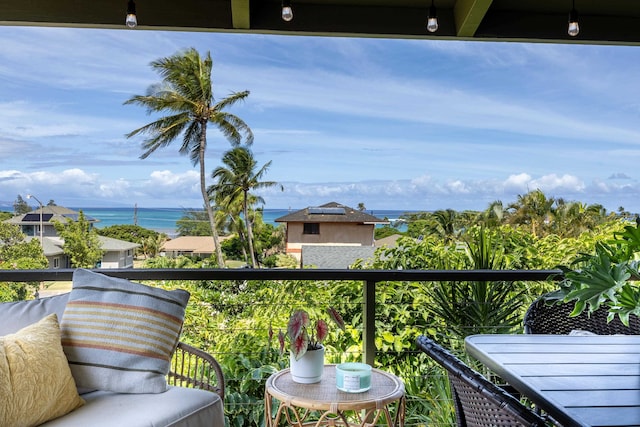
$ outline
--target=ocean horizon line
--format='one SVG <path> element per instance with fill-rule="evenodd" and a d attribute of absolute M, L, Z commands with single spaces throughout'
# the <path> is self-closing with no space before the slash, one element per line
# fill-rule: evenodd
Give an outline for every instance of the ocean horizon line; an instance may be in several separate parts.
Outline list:
<path fill-rule="evenodd" d="M 72 206 L 68 209 L 77 210 L 81 209 L 102 210 L 133 210 L 137 209 L 154 210 L 170 210 L 193 211 L 203 211 L 203 208 L 170 207 L 169 206 L 159 207 L 132 206 L 128 207 L 91 206 L 81 207 Z M 403 209 L 381 208 L 365 208 L 365 212 L 375 211 L 404 212 L 429 212 L 434 210 L 422 209 Z M 309 206 L 298 208 L 260 208 L 260 210 L 267 211 L 296 211 L 308 208 Z"/>
<path fill-rule="evenodd" d="M 177 222 L 189 211 L 203 211 L 203 209 L 194 209 L 170 207 L 158 208 L 130 207 L 102 207 L 84 208 L 70 207 L 74 210 L 81 210 L 88 217 L 98 221 L 93 225 L 97 228 L 104 228 L 117 225 L 137 225 L 144 228 L 176 236 L 178 227 Z M 275 221 L 275 220 L 292 212 L 296 212 L 301 209 L 285 208 L 280 209 L 272 208 L 264 208 L 262 217 L 265 224 L 276 226 L 283 224 Z M 414 211 L 391 209 L 366 209 L 365 212 L 383 219 L 387 219 L 392 223 L 399 219 L 403 214 L 420 211 Z"/>

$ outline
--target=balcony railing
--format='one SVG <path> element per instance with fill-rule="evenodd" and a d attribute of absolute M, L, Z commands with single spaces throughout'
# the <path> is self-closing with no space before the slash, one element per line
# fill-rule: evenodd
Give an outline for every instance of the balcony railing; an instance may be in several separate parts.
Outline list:
<path fill-rule="evenodd" d="M 377 285 L 387 282 L 473 282 L 481 281 L 494 282 L 543 282 L 561 278 L 562 274 L 560 270 L 395 270 L 355 270 L 283 269 L 101 269 L 96 271 L 111 276 L 137 281 L 171 280 L 188 281 L 288 281 L 341 281 L 362 282 L 362 358 L 364 362 L 374 366 L 376 355 L 376 332 L 380 335 L 382 331 L 376 331 L 376 297 Z M 71 281 L 74 269 L 59 269 L 57 270 L 0 270 L 0 282 L 44 282 Z M 428 425 L 448 425 L 448 423 L 437 420 L 430 420 Z M 410 410 L 412 403 L 409 399 L 406 408 Z M 445 391 L 441 391 L 443 395 L 436 399 L 446 399 L 444 395 Z M 262 405 L 259 401 L 251 405 Z M 414 425 L 424 425 L 421 421 Z"/>
<path fill-rule="evenodd" d="M 97 271 L 110 276 L 140 281 L 149 280 L 254 280 L 268 281 L 289 280 L 315 281 L 320 280 L 336 280 L 363 281 L 363 362 L 373 365 L 375 354 L 375 305 L 376 283 L 386 281 L 432 282 L 445 281 L 545 281 L 552 277 L 561 277 L 561 270 L 358 270 L 318 269 L 102 269 Z M 73 269 L 45 270 L 0 270 L 0 281 L 17 282 L 67 281 L 72 279 Z"/>

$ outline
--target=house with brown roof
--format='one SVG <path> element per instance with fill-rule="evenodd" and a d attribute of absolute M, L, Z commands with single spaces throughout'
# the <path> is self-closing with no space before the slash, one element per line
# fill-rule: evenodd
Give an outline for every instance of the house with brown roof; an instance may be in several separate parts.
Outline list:
<path fill-rule="evenodd" d="M 173 258 L 183 255 L 190 256 L 197 256 L 201 258 L 206 258 L 211 256 L 216 251 L 212 236 L 181 236 L 167 241 L 163 245 L 161 251 L 161 255 Z"/>
<path fill-rule="evenodd" d="M 388 221 L 336 202 L 330 202 L 323 205 L 306 208 L 275 219 L 275 222 L 286 223 L 286 253 L 295 257 L 300 261 L 303 246 L 326 246 L 328 251 L 330 247 L 341 246 L 359 246 L 374 247 L 374 229 L 377 224 L 388 224 Z"/>

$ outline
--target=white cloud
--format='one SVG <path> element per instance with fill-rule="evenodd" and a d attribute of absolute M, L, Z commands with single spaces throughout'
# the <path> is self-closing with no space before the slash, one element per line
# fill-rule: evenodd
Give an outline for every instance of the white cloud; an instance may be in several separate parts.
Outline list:
<path fill-rule="evenodd" d="M 531 187 L 539 189 L 545 192 L 551 192 L 561 190 L 576 192 L 584 191 L 585 185 L 580 179 L 574 176 L 566 175 L 559 176 L 555 174 L 550 174 L 531 181 Z"/>
<path fill-rule="evenodd" d="M 131 195 L 132 188 L 131 183 L 124 179 L 118 179 L 117 181 L 104 183 L 98 185 L 99 190 L 99 194 L 108 199 L 126 198 Z"/>
<path fill-rule="evenodd" d="M 161 171 L 155 171 L 150 174 L 151 180 L 150 184 L 153 185 L 168 186 L 183 185 L 186 183 L 193 184 L 193 181 L 199 179 L 199 174 L 193 171 L 187 171 L 186 173 L 178 174 L 172 172 L 168 170 Z"/>
<path fill-rule="evenodd" d="M 167 170 L 155 171 L 150 174 L 149 179 L 143 182 L 138 188 L 147 200 L 170 200 L 177 197 L 181 199 L 188 199 L 199 200 L 194 206 L 202 205 L 200 189 L 200 176 L 198 172 L 191 170 L 185 172 L 177 173 Z"/>
<path fill-rule="evenodd" d="M 521 173 L 516 175 L 511 175 L 505 180 L 504 187 L 505 191 L 518 192 L 528 192 L 528 187 L 532 179 L 530 175 L 525 173 Z"/>
<path fill-rule="evenodd" d="M 505 177 L 503 181 L 463 179 L 444 181 L 425 175 L 405 180 L 384 180 L 337 183 L 333 182 L 317 183 L 285 182 L 283 192 L 274 187 L 260 191 L 269 208 L 293 207 L 298 208 L 334 201 L 352 205 L 362 202 L 371 209 L 419 209 L 430 210 L 450 208 L 457 209 L 484 209 L 491 200 L 500 200 L 507 203 L 515 200 L 518 195 L 539 188 L 550 196 L 592 203 L 600 203 L 613 210 L 619 205 L 628 204 L 631 194 L 640 195 L 640 185 L 635 181 L 597 180 L 586 186 L 579 177 L 553 174 L 535 177 L 525 173 Z M 44 202 L 52 198 L 59 204 L 78 207 L 113 206 L 132 205 L 133 201 L 141 206 L 156 207 L 176 206 L 197 207 L 202 204 L 199 189 L 199 174 L 192 170 L 177 172 L 166 170 L 154 171 L 145 179 L 134 181 L 123 178 L 113 179 L 74 168 L 57 173 L 41 172 L 27 173 L 16 170 L 0 170 L 0 194 L 4 195 L 0 202 L 9 206 L 17 194 L 24 196 L 28 193 L 34 194 Z"/>

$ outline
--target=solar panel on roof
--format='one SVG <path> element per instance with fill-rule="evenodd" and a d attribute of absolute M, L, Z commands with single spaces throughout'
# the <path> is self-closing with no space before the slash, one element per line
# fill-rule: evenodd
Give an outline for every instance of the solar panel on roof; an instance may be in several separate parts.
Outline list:
<path fill-rule="evenodd" d="M 343 215 L 346 213 L 344 208 L 340 207 L 310 207 L 308 210 L 309 214 L 317 214 L 338 215 Z"/>
<path fill-rule="evenodd" d="M 23 218 L 23 221 L 41 221 L 40 214 L 28 213 L 30 214 L 26 214 Z M 42 214 L 42 220 L 44 221 L 48 221 L 52 218 L 53 214 L 48 214 L 44 213 L 46 214 Z"/>

